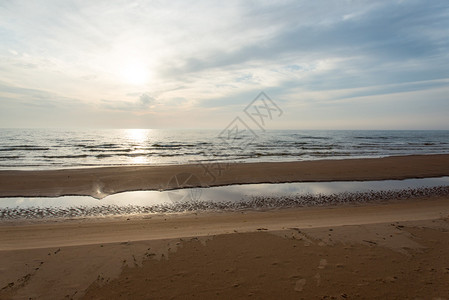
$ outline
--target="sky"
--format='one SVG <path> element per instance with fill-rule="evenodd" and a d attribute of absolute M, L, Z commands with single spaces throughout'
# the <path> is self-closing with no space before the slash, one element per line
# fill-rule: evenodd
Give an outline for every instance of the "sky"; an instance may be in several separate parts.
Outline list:
<path fill-rule="evenodd" d="M 449 129 L 449 4 L 448 0 L 420 1 L 333 1 L 69 1 L 18 1 L 0 0 L 0 127 L 115 128 L 194 128 L 223 129 L 237 117 L 249 124 L 244 111 L 262 91 L 283 111 L 267 122 L 267 129 Z"/>

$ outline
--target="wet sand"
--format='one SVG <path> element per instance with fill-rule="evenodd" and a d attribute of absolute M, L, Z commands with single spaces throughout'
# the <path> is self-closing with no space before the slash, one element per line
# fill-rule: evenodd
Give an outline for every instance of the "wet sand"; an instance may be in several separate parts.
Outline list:
<path fill-rule="evenodd" d="M 430 299 L 449 295 L 449 256 L 449 197 L 424 198 L 379 204 L 349 205 L 258 211 L 169 215 L 152 215 L 124 218 L 84 219 L 30 223 L 4 223 L 0 225 L 0 299 L 26 299 L 33 297 L 40 299 L 116 299 L 219 298 L 223 299 L 263 298 L 282 297 L 288 299 L 320 299 L 324 297 L 339 299 L 420 298 Z"/>
<path fill-rule="evenodd" d="M 449 176 L 449 155 L 419 155 L 366 159 L 329 160 L 294 162 L 246 163 L 224 164 L 226 163 L 158 166 L 132 166 L 74 169 L 31 171 L 0 171 L 0 197 L 27 196 L 48 196 L 52 197 L 64 195 L 84 195 L 102 198 L 110 194 L 126 191 L 171 189 L 188 186 L 212 186 L 251 183 L 265 183 L 327 181 L 400 179 Z"/>

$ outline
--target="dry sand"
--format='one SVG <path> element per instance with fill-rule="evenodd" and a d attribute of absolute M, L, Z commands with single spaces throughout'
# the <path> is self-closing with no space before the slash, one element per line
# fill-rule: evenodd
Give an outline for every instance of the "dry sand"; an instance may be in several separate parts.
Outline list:
<path fill-rule="evenodd" d="M 374 180 L 416 178 L 445 176 L 449 175 L 449 155 L 421 155 L 419 156 L 403 156 L 368 159 L 331 160 L 293 162 L 250 163 L 189 165 L 112 167 L 34 171 L 0 171 L 0 197 L 17 196 L 50 196 L 73 195 L 88 195 L 98 198 L 102 198 L 108 195 L 124 191 L 173 189 L 186 184 L 171 179 L 180 174 L 194 174 L 198 180 L 196 185 L 211 186 L 250 183 L 268 183 L 310 181 Z"/>
<path fill-rule="evenodd" d="M 256 211 L 167 215 L 143 215 L 126 218 L 54 220 L 35 222 L 0 222 L 0 299 L 190 299 L 241 299 L 245 298 L 270 299 L 449 299 L 449 197 L 441 196 L 380 203 Z M 397 179 L 449 175 L 449 155 L 432 155 L 359 160 L 288 163 L 240 164 L 227 169 L 213 184 L 326 180 Z M 202 181 L 208 178 L 196 165 L 162 167 L 132 167 L 29 172 L 10 171 L 0 172 L 0 195 L 31 195 L 90 194 L 100 196 L 107 193 L 166 185 L 173 173 L 196 171 Z M 95 194 L 94 182 L 100 183 Z"/>

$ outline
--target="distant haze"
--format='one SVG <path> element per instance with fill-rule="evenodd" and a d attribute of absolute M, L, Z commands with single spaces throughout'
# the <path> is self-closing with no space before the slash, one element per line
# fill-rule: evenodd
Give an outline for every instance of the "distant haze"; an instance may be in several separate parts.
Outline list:
<path fill-rule="evenodd" d="M 269 123 L 269 129 L 449 129 L 449 1 L 137 1 L 44 1 L 0 1 L 0 127 L 175 128 L 225 128 L 262 91 L 266 92 L 283 111 L 283 115 Z"/>

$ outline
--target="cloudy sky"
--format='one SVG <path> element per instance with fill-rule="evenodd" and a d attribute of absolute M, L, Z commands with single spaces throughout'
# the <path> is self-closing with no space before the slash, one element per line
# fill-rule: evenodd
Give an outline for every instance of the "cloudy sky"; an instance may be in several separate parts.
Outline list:
<path fill-rule="evenodd" d="M 447 0 L 421 1 L 188 1 L 16 1 L 0 0 L 0 127 L 180 128 L 223 128 L 237 116 L 241 116 L 244 108 L 263 90 L 285 113 L 269 124 L 269 128 L 298 129 L 449 129 L 449 4 Z"/>

